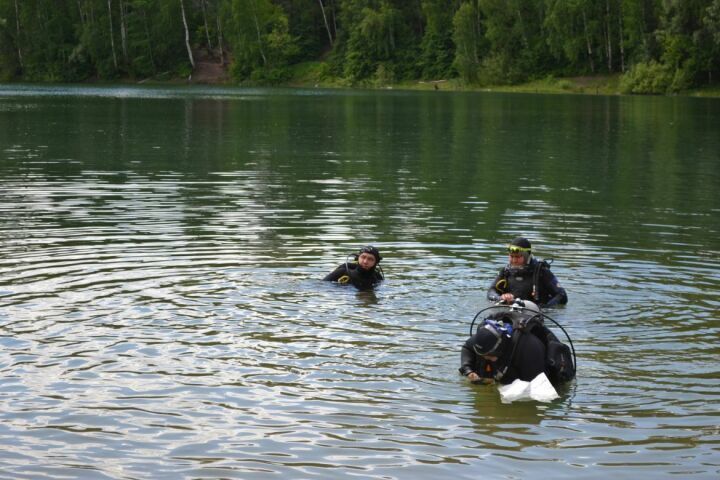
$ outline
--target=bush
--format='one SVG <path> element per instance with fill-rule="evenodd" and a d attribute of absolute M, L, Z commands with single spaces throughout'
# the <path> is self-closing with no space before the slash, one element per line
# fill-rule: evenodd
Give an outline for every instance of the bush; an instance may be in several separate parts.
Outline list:
<path fill-rule="evenodd" d="M 671 90 L 673 82 L 673 74 L 668 66 L 652 61 L 645 63 L 639 63 L 633 66 L 622 78 L 620 84 L 620 89 L 622 93 L 645 94 L 664 94 Z"/>
<path fill-rule="evenodd" d="M 395 75 L 392 66 L 381 62 L 378 66 L 374 75 L 373 82 L 374 85 L 380 87 L 389 85 L 395 82 Z"/>
<path fill-rule="evenodd" d="M 694 70 L 694 61 L 690 60 L 681 68 L 675 70 L 668 90 L 672 92 L 679 92 L 690 88 L 695 85 L 693 72 Z"/>
<path fill-rule="evenodd" d="M 482 59 L 479 75 L 479 80 L 482 85 L 501 85 L 507 83 L 507 78 L 505 72 L 505 67 L 503 58 L 499 55 L 491 55 Z"/>
<path fill-rule="evenodd" d="M 250 76 L 250 79 L 253 83 L 261 85 L 275 85 L 283 83 L 291 78 L 291 73 L 289 68 L 285 67 L 264 67 L 255 69 Z"/>

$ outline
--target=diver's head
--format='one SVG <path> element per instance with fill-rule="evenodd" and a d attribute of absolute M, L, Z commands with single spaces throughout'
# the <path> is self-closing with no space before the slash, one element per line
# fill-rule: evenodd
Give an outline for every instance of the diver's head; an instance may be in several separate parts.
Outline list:
<path fill-rule="evenodd" d="M 361 268 L 365 270 L 370 270 L 376 266 L 382 259 L 379 250 L 373 246 L 368 245 L 361 248 L 358 253 L 358 263 Z"/>
<path fill-rule="evenodd" d="M 510 341 L 510 337 L 507 333 L 491 323 L 484 323 L 478 327 L 477 333 L 473 337 L 473 349 L 478 356 L 501 357 Z"/>
<path fill-rule="evenodd" d="M 525 237 L 517 237 L 506 247 L 509 255 L 509 264 L 511 268 L 521 268 L 529 264 L 532 256 L 532 250 L 531 243 Z"/>

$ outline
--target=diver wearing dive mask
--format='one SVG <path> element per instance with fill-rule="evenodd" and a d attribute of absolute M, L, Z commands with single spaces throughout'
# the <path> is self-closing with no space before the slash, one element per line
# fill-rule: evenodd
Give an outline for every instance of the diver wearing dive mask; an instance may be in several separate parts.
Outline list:
<path fill-rule="evenodd" d="M 539 261 L 533 257 L 531 243 L 525 237 L 517 237 L 507 247 L 509 258 L 508 264 L 501 270 L 489 287 L 487 297 L 491 302 L 503 301 L 508 304 L 513 302 L 516 298 L 532 301 L 545 307 L 554 305 L 567 303 L 567 293 L 550 270 L 550 261 Z"/>

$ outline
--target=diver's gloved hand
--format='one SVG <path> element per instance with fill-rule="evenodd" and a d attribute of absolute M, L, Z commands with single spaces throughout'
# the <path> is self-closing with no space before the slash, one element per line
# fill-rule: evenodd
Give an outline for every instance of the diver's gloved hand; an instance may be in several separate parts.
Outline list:
<path fill-rule="evenodd" d="M 482 377 L 476 373 L 475 372 L 471 372 L 467 377 L 469 381 L 473 383 L 484 384 L 490 384 L 494 383 L 494 379 L 490 377 Z"/>
<path fill-rule="evenodd" d="M 515 296 L 511 293 L 505 293 L 500 296 L 501 301 L 505 304 L 512 304 L 515 299 Z"/>

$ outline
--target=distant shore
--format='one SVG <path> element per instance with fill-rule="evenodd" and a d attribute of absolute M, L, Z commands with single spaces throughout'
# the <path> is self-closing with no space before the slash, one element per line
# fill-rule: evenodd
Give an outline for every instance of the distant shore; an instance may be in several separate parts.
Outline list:
<path fill-rule="evenodd" d="M 420 80 L 396 82 L 368 81 L 353 83 L 345 79 L 317 75 L 315 64 L 310 67 L 295 69 L 291 77 L 283 82 L 271 85 L 248 82 L 236 82 L 231 80 L 225 71 L 216 68 L 210 71 L 196 71 L 190 78 L 170 77 L 137 79 L 123 78 L 112 80 L 89 80 L 83 83 L 94 85 L 132 84 L 139 85 L 209 85 L 235 87 L 273 87 L 361 89 L 462 92 L 487 92 L 555 94 L 604 95 L 633 95 L 622 92 L 620 86 L 621 74 L 571 77 L 550 77 L 514 85 L 468 85 L 457 79 Z M 700 88 L 693 89 L 673 94 L 654 96 L 680 96 L 689 97 L 720 98 L 720 83 Z M 5 84 L 26 83 L 25 82 L 5 82 Z"/>
<path fill-rule="evenodd" d="M 365 82 L 361 84 L 351 84 L 341 79 L 329 80 L 315 80 L 307 78 L 295 78 L 283 86 L 308 87 L 346 88 L 357 88 L 399 90 L 414 90 L 466 92 L 480 91 L 489 92 L 522 93 L 557 94 L 601 95 L 625 95 L 620 88 L 620 74 L 612 75 L 583 76 L 579 77 L 550 77 L 514 85 L 468 85 L 457 79 L 425 80 L 409 81 L 394 83 Z M 686 91 L 674 94 L 668 94 L 663 96 L 680 96 L 720 98 L 720 84 Z"/>
<path fill-rule="evenodd" d="M 207 82 L 213 84 L 244 86 L 271 86 L 309 88 L 357 88 L 368 89 L 469 92 L 485 91 L 490 92 L 560 94 L 603 95 L 622 95 L 620 84 L 621 74 L 571 77 L 549 77 L 514 85 L 469 85 L 464 83 L 459 79 L 418 80 L 412 81 L 390 82 L 367 81 L 359 83 L 352 83 L 345 79 L 324 77 L 314 74 L 314 66 L 310 68 L 295 70 L 292 78 L 278 85 L 262 85 L 247 83 L 235 83 L 224 78 L 221 82 Z M 706 87 L 694 89 L 674 94 L 669 94 L 664 96 L 680 96 L 720 98 L 720 83 Z"/>

